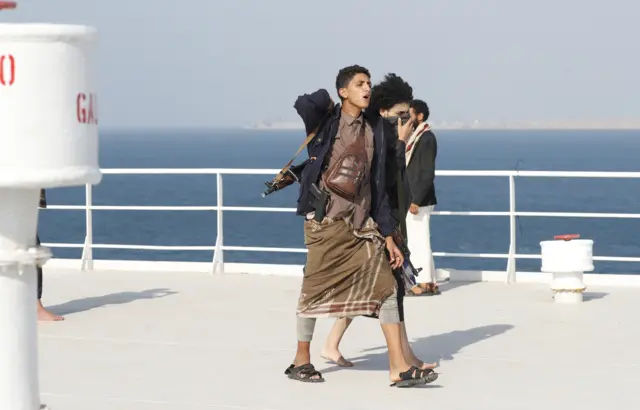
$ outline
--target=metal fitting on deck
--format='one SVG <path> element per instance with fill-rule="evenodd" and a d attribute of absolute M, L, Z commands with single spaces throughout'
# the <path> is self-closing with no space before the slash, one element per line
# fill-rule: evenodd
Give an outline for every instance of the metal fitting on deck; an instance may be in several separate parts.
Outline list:
<path fill-rule="evenodd" d="M 18 267 L 34 265 L 41 266 L 45 264 L 52 256 L 50 249 L 46 247 L 39 246 L 25 249 L 18 249 L 9 251 L 5 250 L 0 250 L 0 267 L 6 268 L 14 265 L 18 265 Z M 22 270 L 20 268 L 20 274 L 22 274 Z"/>
<path fill-rule="evenodd" d="M 584 272 L 594 270 L 592 253 L 593 245 L 593 240 L 579 240 L 579 235 L 558 235 L 552 241 L 541 241 L 542 272 L 551 273 L 553 277 L 551 284 L 551 288 L 554 293 L 553 297 L 556 303 L 570 304 L 583 302 L 583 293 L 586 289 L 583 279 Z"/>

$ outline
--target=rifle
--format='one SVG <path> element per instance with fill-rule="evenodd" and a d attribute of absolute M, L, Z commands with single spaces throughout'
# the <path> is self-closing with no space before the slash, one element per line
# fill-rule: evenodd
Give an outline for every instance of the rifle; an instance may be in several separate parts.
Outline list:
<path fill-rule="evenodd" d="M 419 276 L 419 272 L 423 270 L 423 268 L 415 268 L 410 259 L 411 254 L 407 245 L 402 236 L 399 232 L 394 232 L 392 235 L 395 243 L 404 256 L 406 267 L 411 275 L 415 276 Z"/>
<path fill-rule="evenodd" d="M 275 179 L 270 182 L 264 182 L 267 188 L 262 194 L 263 198 L 272 193 L 282 189 L 294 183 L 300 181 L 303 170 L 309 160 L 307 160 L 302 163 L 298 165 L 290 167 L 289 169 L 284 170 L 283 175 L 280 179 Z"/>
<path fill-rule="evenodd" d="M 309 160 L 307 160 L 300 164 L 292 167 L 293 161 L 302 150 L 316 135 L 322 124 L 331 116 L 334 104 L 331 100 L 326 113 L 317 126 L 306 138 L 292 158 L 270 182 L 265 182 L 267 189 L 262 193 L 262 197 L 265 197 L 270 194 L 286 187 L 300 180 L 302 172 Z"/>

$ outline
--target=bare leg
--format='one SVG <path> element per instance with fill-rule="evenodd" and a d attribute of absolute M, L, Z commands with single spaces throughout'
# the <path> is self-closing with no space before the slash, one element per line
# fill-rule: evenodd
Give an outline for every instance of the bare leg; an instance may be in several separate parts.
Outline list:
<path fill-rule="evenodd" d="M 310 352 L 310 346 L 315 326 L 316 319 L 310 318 L 303 318 L 297 317 L 297 334 L 298 338 L 296 354 L 292 365 L 286 369 L 285 373 L 289 378 L 309 382 L 320 382 L 324 381 L 321 374 L 317 372 L 311 363 Z"/>
<path fill-rule="evenodd" d="M 329 335 L 326 340 L 320 356 L 324 359 L 335 363 L 339 366 L 344 367 L 352 367 L 353 363 L 344 358 L 339 349 L 339 344 L 347 329 L 353 320 L 352 318 L 338 318 L 334 323 Z"/>
<path fill-rule="evenodd" d="M 65 320 L 63 316 L 56 315 L 50 311 L 46 310 L 42 304 L 41 300 L 37 300 L 37 317 L 38 321 L 60 321 Z"/>
<path fill-rule="evenodd" d="M 400 323 L 386 323 L 381 325 L 387 343 L 390 371 L 389 375 L 390 381 L 394 383 L 402 380 L 400 374 L 409 370 L 412 366 L 405 359 L 402 351 L 401 328 Z M 411 378 L 421 378 L 419 372 L 414 371 Z"/>
<path fill-rule="evenodd" d="M 381 325 L 387 344 L 390 369 L 389 377 L 393 384 L 399 387 L 406 387 L 433 382 L 439 376 L 432 370 L 423 370 L 416 366 L 405 358 L 403 351 L 403 326 L 400 320 L 400 312 L 398 308 L 398 299 L 396 295 L 393 295 L 387 299 L 382 304 L 379 316 Z"/>
<path fill-rule="evenodd" d="M 56 315 L 49 311 L 44 308 L 41 301 L 43 286 L 43 276 L 42 267 L 38 266 L 36 267 L 37 273 L 37 298 L 38 296 L 37 305 L 37 317 L 38 321 L 61 321 L 65 319 L 62 316 Z M 39 238 L 37 238 L 38 246 L 40 243 Z"/>
<path fill-rule="evenodd" d="M 400 323 L 401 328 L 402 348 L 404 357 L 406 362 L 422 370 L 433 369 L 437 367 L 437 363 L 426 363 L 417 358 L 414 353 L 410 345 L 407 334 L 405 322 Z"/>
<path fill-rule="evenodd" d="M 297 367 L 302 365 L 309 364 L 311 360 L 310 357 L 310 342 L 298 341 L 297 345 L 297 349 L 294 361 L 294 366 Z"/>

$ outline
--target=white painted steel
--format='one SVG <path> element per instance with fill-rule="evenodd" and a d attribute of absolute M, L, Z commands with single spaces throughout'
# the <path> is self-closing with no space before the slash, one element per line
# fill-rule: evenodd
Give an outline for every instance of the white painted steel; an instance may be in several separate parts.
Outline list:
<path fill-rule="evenodd" d="M 102 169 L 102 174 L 113 175 L 216 175 L 218 186 L 217 205 L 208 206 L 92 206 L 88 200 L 87 205 L 49 205 L 48 210 L 85 210 L 86 212 L 107 210 L 130 211 L 217 211 L 218 227 L 215 246 L 165 246 L 102 244 L 92 244 L 89 229 L 84 245 L 57 243 L 48 243 L 49 247 L 85 248 L 82 264 L 89 269 L 87 248 L 117 249 L 214 251 L 212 272 L 223 272 L 224 263 L 217 263 L 216 249 L 221 262 L 224 250 L 263 252 L 281 252 L 304 253 L 307 249 L 299 248 L 241 246 L 225 246 L 223 239 L 222 219 L 224 211 L 239 212 L 277 212 L 294 213 L 296 208 L 227 206 L 223 205 L 223 190 L 222 175 L 275 175 L 280 169 L 184 168 L 180 169 L 166 168 L 142 169 Z M 505 282 L 512 283 L 516 280 L 516 259 L 541 259 L 540 254 L 516 254 L 516 217 L 544 217 L 633 219 L 640 218 L 640 213 L 523 212 L 517 210 L 515 192 L 515 177 L 582 178 L 640 179 L 640 172 L 586 172 L 564 171 L 520 171 L 498 170 L 436 170 L 436 177 L 500 177 L 507 178 L 509 182 L 509 211 L 434 211 L 431 215 L 446 216 L 508 216 L 510 220 L 508 253 L 471 253 L 433 252 L 434 256 L 443 257 L 507 259 Z M 640 257 L 593 256 L 594 261 L 640 262 Z M 90 198 L 90 185 L 87 189 L 87 198 Z"/>
<path fill-rule="evenodd" d="M 568 304 L 581 303 L 583 300 L 583 293 L 586 289 L 583 278 L 585 271 L 591 271 L 594 269 L 593 262 L 593 241 L 585 239 L 575 239 L 573 240 L 557 240 L 543 241 L 540 243 L 542 264 L 541 271 L 552 274 L 551 288 L 554 293 L 554 298 L 557 303 Z"/>
<path fill-rule="evenodd" d="M 41 410 L 39 394 L 37 322 L 36 265 L 44 263 L 50 255 L 48 249 L 36 246 L 39 193 L 42 188 L 65 187 L 100 183 L 101 177 L 98 161 L 98 141 L 96 83 L 94 60 L 97 43 L 97 31 L 92 27 L 73 25 L 20 23 L 16 24 L 0 24 L 0 410 Z M 83 260 L 89 260 L 92 256 L 90 252 L 84 254 Z"/>

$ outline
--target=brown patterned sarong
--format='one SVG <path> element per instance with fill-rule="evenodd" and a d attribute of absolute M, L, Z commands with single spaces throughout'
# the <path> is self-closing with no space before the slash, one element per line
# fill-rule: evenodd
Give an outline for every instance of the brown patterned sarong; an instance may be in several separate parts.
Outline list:
<path fill-rule="evenodd" d="M 305 220 L 304 227 L 305 241 L 308 251 L 307 261 L 297 311 L 297 316 L 310 318 L 327 317 L 351 317 L 363 315 L 377 315 L 384 300 L 393 294 L 397 286 L 386 255 L 384 239 L 377 230 L 375 223 L 370 217 L 365 223 L 364 227 L 358 230 L 354 229 L 350 218 L 332 220 L 326 217 L 322 224 L 312 220 Z"/>

